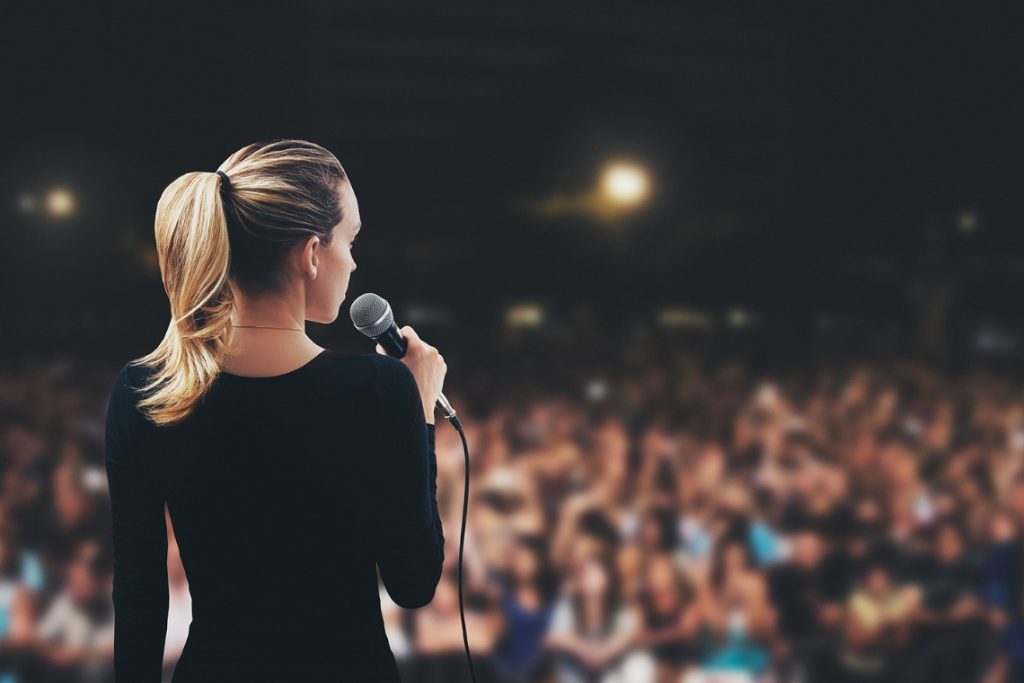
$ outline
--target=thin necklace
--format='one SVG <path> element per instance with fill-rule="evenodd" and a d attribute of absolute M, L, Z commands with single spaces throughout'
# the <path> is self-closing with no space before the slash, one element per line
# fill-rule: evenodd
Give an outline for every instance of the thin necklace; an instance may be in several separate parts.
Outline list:
<path fill-rule="evenodd" d="M 287 328 L 267 326 L 243 325 L 233 325 L 234 328 L 251 328 L 274 329 L 284 330 L 301 331 L 305 331 L 300 328 Z"/>

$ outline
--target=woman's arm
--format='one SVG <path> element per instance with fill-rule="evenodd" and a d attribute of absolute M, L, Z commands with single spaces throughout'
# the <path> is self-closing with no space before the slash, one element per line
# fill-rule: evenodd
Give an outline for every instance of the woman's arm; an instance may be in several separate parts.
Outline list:
<path fill-rule="evenodd" d="M 167 543 L 163 493 L 151 473 L 143 467 L 141 452 L 127 427 L 133 410 L 130 388 L 126 384 L 126 365 L 117 378 L 108 407 L 106 422 L 105 459 L 111 502 L 114 562 L 113 595 L 115 618 L 114 664 L 116 681 L 128 683 L 160 683 L 163 655 L 168 616 L 169 592 L 167 569 Z"/>
<path fill-rule="evenodd" d="M 766 580 L 762 575 L 753 572 L 745 583 L 745 590 L 749 607 L 748 617 L 750 621 L 749 630 L 757 636 L 769 639 L 773 637 L 777 630 L 777 614 L 769 598 Z"/>
<path fill-rule="evenodd" d="M 380 449 L 379 490 L 373 529 L 374 551 L 384 585 L 394 602 L 404 608 L 420 608 L 432 600 L 442 572 L 445 540 L 436 499 L 436 464 L 434 425 L 426 423 L 422 400 L 412 371 L 399 360 L 380 354 L 367 354 L 374 359 L 377 381 Z"/>
<path fill-rule="evenodd" d="M 631 649 L 636 645 L 641 632 L 642 616 L 638 607 L 634 603 L 621 608 L 623 617 L 619 622 L 615 631 L 604 641 L 600 645 L 598 649 L 599 660 L 604 664 L 610 663 Z"/>
<path fill-rule="evenodd" d="M 567 501 L 560 506 L 560 510 L 550 545 L 550 555 L 553 566 L 566 571 L 572 543 L 576 537 L 580 517 L 588 510 L 597 505 L 592 492 L 587 491 L 570 495 Z"/>
<path fill-rule="evenodd" d="M 697 630 L 700 617 L 699 610 L 695 604 L 691 604 L 682 610 L 676 622 L 659 628 L 643 627 L 641 634 L 638 638 L 638 645 L 644 647 L 669 643 L 673 643 L 680 640 L 685 640 L 693 637 Z"/>
<path fill-rule="evenodd" d="M 552 616 L 541 642 L 541 647 L 546 650 L 554 652 L 563 652 L 581 659 L 585 659 L 591 650 L 590 644 L 579 636 L 576 632 L 571 605 L 567 597 L 564 595 L 556 602 Z"/>

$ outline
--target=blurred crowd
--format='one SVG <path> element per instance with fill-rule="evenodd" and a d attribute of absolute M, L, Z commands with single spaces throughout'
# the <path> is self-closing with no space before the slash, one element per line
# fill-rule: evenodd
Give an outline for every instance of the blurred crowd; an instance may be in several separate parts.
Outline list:
<path fill-rule="evenodd" d="M 471 453 L 471 492 L 462 577 L 468 631 L 477 680 L 582 683 L 915 681 L 999 683 L 1024 680 L 1021 527 L 1024 522 L 1024 387 L 989 373 L 945 375 L 915 364 L 842 365 L 758 374 L 740 364 L 651 363 L 634 371 L 596 377 L 568 393 L 524 389 L 474 412 L 472 397 L 446 392 L 460 411 Z M 29 368 L 0 376 L 0 683 L 112 680 L 111 558 L 102 428 L 113 371 L 87 374 L 73 369 Z M 380 594 L 389 639 L 406 681 L 469 681 L 459 612 L 458 565 L 465 460 L 459 435 L 437 418 L 438 496 L 446 539 L 445 571 L 431 604 L 407 611 Z M 171 604 L 164 666 L 168 680 L 184 641 L 190 616 L 187 585 L 169 526 Z"/>

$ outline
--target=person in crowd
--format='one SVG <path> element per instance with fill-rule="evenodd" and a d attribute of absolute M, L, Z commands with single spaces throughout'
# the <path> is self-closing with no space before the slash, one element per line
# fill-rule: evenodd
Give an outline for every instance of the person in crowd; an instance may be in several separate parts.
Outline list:
<path fill-rule="evenodd" d="M 0 682 L 18 683 L 20 677 L 18 673 L 24 646 L 31 641 L 33 620 L 37 595 L 42 588 L 42 573 L 34 554 L 27 551 L 19 553 L 14 526 L 0 513 L 0 573 Z"/>
<path fill-rule="evenodd" d="M 676 683 L 697 662 L 696 638 L 701 616 L 694 589 L 690 581 L 671 554 L 664 552 L 651 557 L 643 569 L 643 587 L 636 598 L 642 620 L 636 640 L 636 646 L 648 652 L 655 666 L 655 675 L 651 683 Z"/>
<path fill-rule="evenodd" d="M 465 676 L 467 665 L 459 611 L 458 586 L 455 571 L 445 569 L 431 603 L 413 614 L 414 648 L 418 656 L 412 664 L 412 680 L 428 683 L 445 683 Z M 464 602 L 466 627 L 470 640 L 474 668 L 479 683 L 497 683 L 498 679 L 494 663 L 494 651 L 502 628 L 500 607 L 489 592 L 474 591 L 470 584 L 471 593 Z"/>
<path fill-rule="evenodd" d="M 796 679 L 823 681 L 832 679 L 835 662 L 833 657 L 842 613 L 841 607 L 830 594 L 827 569 L 823 562 L 825 555 L 825 540 L 820 531 L 813 527 L 796 529 L 789 537 L 789 556 L 767 572 L 772 602 L 778 612 L 779 660 L 790 665 L 786 667 Z"/>
<path fill-rule="evenodd" d="M 624 604 L 620 599 L 620 583 L 611 559 L 606 556 L 594 556 L 584 561 L 566 581 L 563 593 L 558 600 L 544 644 L 556 654 L 556 679 L 568 683 L 616 683 L 634 680 L 648 680 L 654 672 L 648 659 L 625 657 L 634 646 L 640 625 L 639 610 L 635 604 Z"/>
<path fill-rule="evenodd" d="M 987 653 L 985 645 L 990 640 L 988 615 L 983 602 L 983 571 L 977 559 L 968 553 L 960 524 L 950 519 L 940 523 L 932 532 L 933 539 L 931 547 L 918 561 L 913 573 L 914 583 L 922 589 L 922 600 L 915 618 L 915 664 L 913 676 L 923 681 L 952 682 L 977 679 L 982 671 Z"/>
<path fill-rule="evenodd" d="M 744 537 L 733 535 L 722 538 L 715 551 L 715 557 L 708 573 L 700 577 L 698 585 L 700 612 L 702 657 L 699 668 L 705 672 L 727 671 L 754 677 L 764 672 L 768 667 L 770 650 L 777 623 L 777 614 L 771 603 L 765 576 L 755 568 L 753 558 Z"/>
<path fill-rule="evenodd" d="M 551 661 L 542 647 L 543 639 L 550 625 L 557 589 L 557 576 L 547 559 L 547 543 L 543 537 L 521 536 L 511 545 L 507 571 L 495 574 L 499 588 L 504 630 L 495 654 L 495 664 L 503 681 L 509 682 L 536 679 L 549 674 Z"/>
<path fill-rule="evenodd" d="M 897 680 L 898 663 L 893 656 L 909 643 L 914 615 L 921 601 L 921 592 L 918 587 L 897 582 L 893 576 L 890 558 L 879 555 L 871 559 L 866 565 L 861 582 L 851 595 L 846 606 L 840 659 L 843 679 L 851 683 L 889 683 Z"/>
<path fill-rule="evenodd" d="M 55 467 L 52 476 L 53 505 L 48 511 L 50 515 L 49 526 L 46 536 L 46 557 L 53 563 L 48 569 L 48 575 L 57 576 L 61 567 L 66 565 L 83 540 L 102 539 L 109 535 L 110 522 L 98 496 L 86 486 L 84 475 L 85 469 L 80 461 L 68 459 L 61 462 Z"/>
<path fill-rule="evenodd" d="M 988 532 L 988 545 L 984 552 L 983 566 L 984 572 L 984 597 L 989 609 L 991 623 L 1000 652 L 995 653 L 990 664 L 991 674 L 988 680 L 997 681 L 1024 681 L 1024 586 L 1021 581 L 1024 571 L 1024 547 L 1020 534 L 1020 524 L 1015 513 L 1010 508 L 1004 508 L 993 513 Z"/>
<path fill-rule="evenodd" d="M 102 545 L 94 541 L 87 540 L 78 545 L 67 569 L 65 586 L 48 607 L 36 627 L 35 649 L 45 662 L 46 681 L 74 683 L 105 683 L 113 674 L 114 614 L 109 598 L 112 581 L 112 567 Z"/>

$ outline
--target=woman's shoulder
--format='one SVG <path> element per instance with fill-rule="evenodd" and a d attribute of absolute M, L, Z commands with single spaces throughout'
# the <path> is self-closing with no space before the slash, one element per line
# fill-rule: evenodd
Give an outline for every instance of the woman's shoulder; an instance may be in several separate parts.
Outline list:
<path fill-rule="evenodd" d="M 414 390 L 418 392 L 415 377 L 409 367 L 398 358 L 379 353 L 374 353 L 361 354 L 369 366 L 372 375 L 372 379 L 378 391 L 383 395 L 394 393 L 406 393 Z"/>
<path fill-rule="evenodd" d="M 324 351 L 322 367 L 328 374 L 342 374 L 360 384 L 367 384 L 378 388 L 393 385 L 402 385 L 415 380 L 410 369 L 398 359 L 375 352 L 365 353 L 345 353 L 328 349 Z"/>
<path fill-rule="evenodd" d="M 399 359 L 375 352 L 365 353 L 347 353 L 327 351 L 316 370 L 307 374 L 306 378 L 318 385 L 323 384 L 339 388 L 347 397 L 353 395 L 371 399 L 371 404 L 378 406 L 392 405 L 397 402 L 419 400 L 418 386 L 411 370 Z"/>
<path fill-rule="evenodd" d="M 133 397 L 137 398 L 142 395 L 144 387 L 149 383 L 153 370 L 136 359 L 126 362 L 121 366 L 113 381 L 110 393 L 112 400 L 126 400 Z"/>

